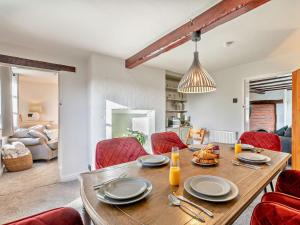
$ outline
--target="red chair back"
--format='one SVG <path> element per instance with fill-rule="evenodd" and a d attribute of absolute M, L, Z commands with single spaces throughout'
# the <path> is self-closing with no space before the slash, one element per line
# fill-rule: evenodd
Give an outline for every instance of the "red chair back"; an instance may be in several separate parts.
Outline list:
<path fill-rule="evenodd" d="M 83 225 L 83 223 L 79 213 L 75 210 L 76 209 L 66 207 L 64 208 L 58 208 L 54 209 L 31 216 L 12 222 L 3 225 L 55 225 Z"/>
<path fill-rule="evenodd" d="M 273 202 L 260 202 L 255 208 L 252 215 L 250 225 L 283 225 L 283 224 L 287 225 L 300 224 L 300 211 L 296 209 L 286 206 L 285 205 Z"/>
<path fill-rule="evenodd" d="M 188 148 L 186 147 L 188 146 L 183 143 L 175 132 L 163 132 L 159 133 L 153 133 L 151 136 L 152 149 L 154 154 L 159 154 L 169 152 L 172 150 L 172 147 L 178 147 L 179 149 Z"/>
<path fill-rule="evenodd" d="M 267 149 L 275 151 L 281 151 L 281 144 L 279 136 L 275 134 L 263 132 L 245 132 L 241 135 L 240 139 L 241 143 L 246 144 L 253 145 L 254 147 Z"/>
<path fill-rule="evenodd" d="M 115 138 L 98 142 L 97 146 L 96 147 L 96 156 L 95 165 L 96 169 L 99 169 L 115 165 L 132 161 L 136 160 L 139 156 L 147 155 L 147 152 L 145 150 L 137 140 L 136 138 L 130 137 L 123 137 L 121 138 Z"/>

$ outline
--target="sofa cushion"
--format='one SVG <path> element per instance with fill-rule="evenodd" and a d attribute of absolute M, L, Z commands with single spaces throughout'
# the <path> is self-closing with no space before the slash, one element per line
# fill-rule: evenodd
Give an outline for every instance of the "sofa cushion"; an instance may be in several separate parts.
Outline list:
<path fill-rule="evenodd" d="M 292 128 L 290 127 L 285 131 L 284 136 L 287 137 L 292 137 Z"/>
<path fill-rule="evenodd" d="M 288 126 L 285 126 L 275 131 L 275 135 L 276 134 L 280 136 L 284 136 L 285 131 L 288 129 Z"/>
<path fill-rule="evenodd" d="M 18 142 L 22 142 L 25 146 L 29 146 L 36 145 L 44 143 L 43 139 L 38 138 L 34 138 L 30 137 L 32 138 L 9 138 L 8 141 L 9 143 Z"/>
<path fill-rule="evenodd" d="M 44 139 L 45 143 L 46 142 L 48 141 L 48 137 L 43 133 L 36 130 L 29 130 L 29 133 L 32 137 Z"/>
<path fill-rule="evenodd" d="M 58 138 L 58 129 L 45 129 L 44 132 L 47 136 L 49 140 L 59 139 Z"/>
<path fill-rule="evenodd" d="M 29 138 L 31 137 L 28 132 L 29 132 L 29 130 L 24 128 L 20 128 L 16 130 L 15 130 L 14 134 L 10 137 L 15 138 Z"/>
<path fill-rule="evenodd" d="M 57 139 L 55 140 L 50 140 L 47 144 L 52 150 L 56 150 L 58 147 L 58 140 Z"/>

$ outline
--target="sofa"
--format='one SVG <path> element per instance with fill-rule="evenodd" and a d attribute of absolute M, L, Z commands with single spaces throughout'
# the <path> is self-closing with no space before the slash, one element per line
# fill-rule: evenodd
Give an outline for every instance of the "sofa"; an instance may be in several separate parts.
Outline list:
<path fill-rule="evenodd" d="M 287 126 L 285 126 L 281 128 L 275 131 L 275 133 L 279 136 L 281 143 L 283 153 L 284 152 L 291 153 L 292 147 L 292 128 Z"/>
<path fill-rule="evenodd" d="M 37 125 L 29 128 L 20 128 L 15 131 L 13 135 L 8 138 L 8 143 L 18 142 L 22 142 L 31 152 L 33 160 L 50 160 L 57 157 L 58 153 L 58 129 L 48 129 L 47 126 L 41 125 Z"/>

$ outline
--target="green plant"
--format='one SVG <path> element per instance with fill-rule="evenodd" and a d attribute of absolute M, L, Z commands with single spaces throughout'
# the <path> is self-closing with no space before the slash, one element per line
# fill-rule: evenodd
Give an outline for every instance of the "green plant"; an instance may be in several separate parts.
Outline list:
<path fill-rule="evenodd" d="M 128 136 L 131 137 L 133 137 L 137 139 L 142 146 L 144 145 L 146 141 L 146 137 L 145 134 L 139 131 L 134 131 L 131 129 L 127 128 L 128 132 Z"/>

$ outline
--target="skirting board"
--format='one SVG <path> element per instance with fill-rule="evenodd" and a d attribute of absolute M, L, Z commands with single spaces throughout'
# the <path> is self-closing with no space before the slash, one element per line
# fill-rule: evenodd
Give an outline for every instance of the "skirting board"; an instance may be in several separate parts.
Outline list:
<path fill-rule="evenodd" d="M 87 171 L 81 171 L 79 172 L 65 175 L 61 174 L 60 175 L 60 181 L 62 182 L 66 182 L 76 180 L 78 180 L 81 173 L 85 172 L 89 172 Z"/>

